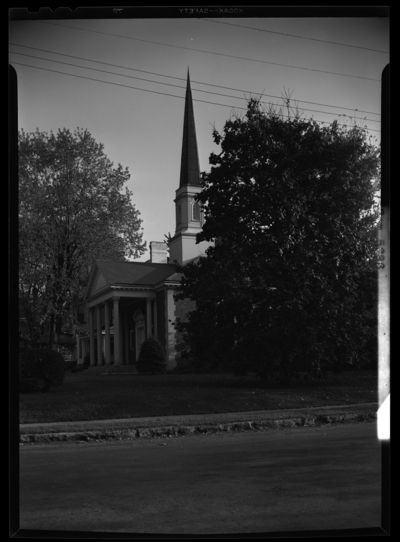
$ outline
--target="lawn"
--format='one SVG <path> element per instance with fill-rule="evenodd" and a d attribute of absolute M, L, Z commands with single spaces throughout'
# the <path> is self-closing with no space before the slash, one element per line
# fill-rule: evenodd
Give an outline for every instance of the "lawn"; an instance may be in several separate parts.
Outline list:
<path fill-rule="evenodd" d="M 226 375 L 105 375 L 88 371 L 80 373 L 67 373 L 63 385 L 40 394 L 20 394 L 20 423 L 80 421 L 138 417 L 251 411 L 301 408 L 378 402 L 376 371 L 357 371 L 338 374 L 328 373 L 325 379 L 318 381 L 297 380 L 285 388 L 277 388 L 273 383 L 262 381 L 252 376 L 238 377 Z"/>

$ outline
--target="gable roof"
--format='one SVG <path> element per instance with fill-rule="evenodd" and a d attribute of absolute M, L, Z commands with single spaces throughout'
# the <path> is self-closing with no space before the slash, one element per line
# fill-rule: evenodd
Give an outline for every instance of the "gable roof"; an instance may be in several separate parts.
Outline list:
<path fill-rule="evenodd" d="M 154 286 L 165 280 L 180 281 L 180 275 L 176 274 L 176 264 L 167 264 L 144 262 L 132 262 L 104 260 L 95 260 L 92 269 L 85 294 L 85 298 L 89 298 L 93 291 L 93 287 L 100 282 L 101 287 L 124 286 L 130 287 L 139 286 Z"/>
<path fill-rule="evenodd" d="M 144 285 L 154 285 L 167 278 L 175 272 L 176 268 L 176 264 L 166 264 L 143 262 L 133 262 L 113 261 L 95 260 L 100 271 L 110 285 L 115 284 L 122 284 L 133 285 L 137 284 Z"/>

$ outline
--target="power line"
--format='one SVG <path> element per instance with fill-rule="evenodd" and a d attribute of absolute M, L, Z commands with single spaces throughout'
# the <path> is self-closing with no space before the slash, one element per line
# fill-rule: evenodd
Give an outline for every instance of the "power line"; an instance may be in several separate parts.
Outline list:
<path fill-rule="evenodd" d="M 30 46 L 21 45 L 21 44 L 10 43 L 10 45 L 26 48 L 57 55 L 76 59 L 96 63 L 127 70 L 134 71 L 167 78 L 179 80 L 186 82 L 186 79 L 178 77 L 137 69 L 105 62 L 99 61 L 62 53 L 47 50 Z M 378 113 L 351 108 L 332 105 L 301 100 L 296 100 L 296 102 L 306 103 L 306 104 L 322 106 L 343 110 L 354 111 L 361 113 L 371 114 L 380 116 L 380 114 Z M 257 94 L 253 91 L 246 90 L 212 84 L 199 81 L 191 80 L 192 83 L 215 87 L 244 93 Z M 281 99 L 281 96 L 263 94 L 264 96 Z M 14 53 L 18 55 L 23 53 Z M 50 60 L 49 58 L 44 60 Z"/>
<path fill-rule="evenodd" d="M 10 53 L 15 54 L 22 56 L 48 61 L 69 66 L 76 67 L 87 70 L 90 70 L 117 76 L 149 82 L 157 84 L 169 86 L 185 90 L 185 87 L 169 83 L 161 82 L 138 77 L 108 71 L 90 67 L 82 66 L 75 64 L 61 61 L 57 60 L 48 59 L 32 55 L 22 53 L 12 52 Z M 244 100 L 249 100 L 245 97 L 235 96 L 223 94 L 205 90 L 197 89 L 193 89 L 197 92 L 201 92 L 229 98 Z M 330 112 L 310 109 L 301 107 L 302 110 L 317 113 L 321 113 L 336 116 L 337 113 Z M 379 120 L 364 118 L 363 121 L 380 122 Z M 260 100 L 260 103 L 267 104 L 268 102 Z M 297 100 L 292 100 L 295 102 Z"/>
<path fill-rule="evenodd" d="M 36 69 L 44 70 L 49 72 L 62 74 L 78 78 L 85 79 L 92 81 L 105 83 L 121 87 L 133 89 L 168 96 L 183 99 L 185 96 L 172 95 L 167 93 L 136 87 L 125 85 L 118 83 L 91 78 L 85 76 L 63 72 L 46 68 L 35 66 L 30 65 L 17 62 L 13 62 L 13 64 L 24 66 Z M 246 111 L 246 108 L 231 105 L 215 103 L 196 99 L 192 100 L 210 104 L 242 109 Z"/>
<path fill-rule="evenodd" d="M 366 77 L 349 74 L 345 74 L 337 72 L 333 72 L 311 68 L 302 67 L 262 60 L 220 53 L 182 46 L 179 46 L 166 43 L 125 36 L 99 31 L 79 28 L 67 25 L 61 25 L 54 23 L 50 23 L 42 21 L 37 21 L 37 22 L 54 26 L 58 26 L 66 28 L 105 35 L 117 37 L 147 43 L 182 49 L 209 54 L 254 62 L 279 66 L 290 68 L 323 73 L 333 75 L 348 77 L 372 81 L 381 83 L 380 79 L 377 79 Z"/>
<path fill-rule="evenodd" d="M 184 96 L 172 95 L 167 93 L 126 85 L 121 84 L 87 77 L 75 74 L 71 74 L 64 72 L 53 70 L 46 68 L 29 65 L 17 62 L 13 62 L 13 64 L 24 66 L 35 69 L 66 75 L 77 78 L 114 85 L 115 86 L 127 88 L 166 96 L 184 99 Z M 243 107 L 225 104 L 218 103 L 197 99 L 193 99 L 193 101 L 214 105 L 226 107 L 230 107 L 232 109 L 239 109 L 247 111 L 247 108 Z M 312 119 L 317 122 L 329 124 L 329 122 L 316 119 Z M 381 132 L 379 130 L 372 129 L 367 127 L 368 131 Z M 345 124 L 341 124 L 337 123 L 342 126 L 348 126 Z"/>
<path fill-rule="evenodd" d="M 354 48 L 386 54 L 390 54 L 388 52 L 365 47 L 347 44 L 314 38 L 286 33 L 252 27 L 219 21 L 203 18 L 199 18 L 198 20 L 211 22 L 213 23 L 220 24 L 253 30 L 260 32 L 276 34 L 286 36 L 302 39 L 336 45 L 347 47 Z"/>

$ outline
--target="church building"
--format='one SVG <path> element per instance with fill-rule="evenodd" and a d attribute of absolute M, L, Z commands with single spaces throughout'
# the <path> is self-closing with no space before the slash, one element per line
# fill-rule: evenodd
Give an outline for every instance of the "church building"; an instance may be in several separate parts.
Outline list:
<path fill-rule="evenodd" d="M 141 345 L 146 338 L 153 337 L 157 338 L 165 348 L 167 360 L 167 371 L 176 366 L 178 353 L 184 346 L 174 328 L 175 318 L 183 318 L 191 307 L 189 301 L 174 301 L 174 295 L 180 287 L 181 276 L 176 272 L 177 265 L 173 262 L 183 265 L 204 254 L 210 243 L 204 242 L 196 245 L 196 235 L 201 231 L 203 222 L 203 213 L 198 203 L 193 198 L 201 190 L 199 161 L 190 80 L 188 71 L 184 117 L 180 177 L 175 199 L 176 217 L 176 230 L 168 245 L 163 242 L 150 242 L 150 259 L 146 262 L 136 262 L 95 260 L 90 275 L 85 294 L 85 298 L 88 314 L 88 334 L 78 340 L 78 358 L 81 363 L 86 355 L 90 351 L 90 367 L 113 364 L 113 370 L 128 365 L 133 365 L 138 358 Z"/>

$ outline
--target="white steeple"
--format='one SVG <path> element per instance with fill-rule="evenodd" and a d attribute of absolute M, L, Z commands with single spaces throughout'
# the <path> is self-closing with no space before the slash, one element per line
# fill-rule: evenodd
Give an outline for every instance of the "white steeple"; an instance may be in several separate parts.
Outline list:
<path fill-rule="evenodd" d="M 176 260 L 180 265 L 204 253 L 210 244 L 206 241 L 196 245 L 196 235 L 201 231 L 203 222 L 203 214 L 199 205 L 195 200 L 195 195 L 201 191 L 199 162 L 194 117 L 189 71 L 188 70 L 185 106 L 181 162 L 180 181 L 175 200 L 176 212 L 176 227 L 175 234 L 169 244 L 170 254 L 170 262 L 172 263 Z"/>

